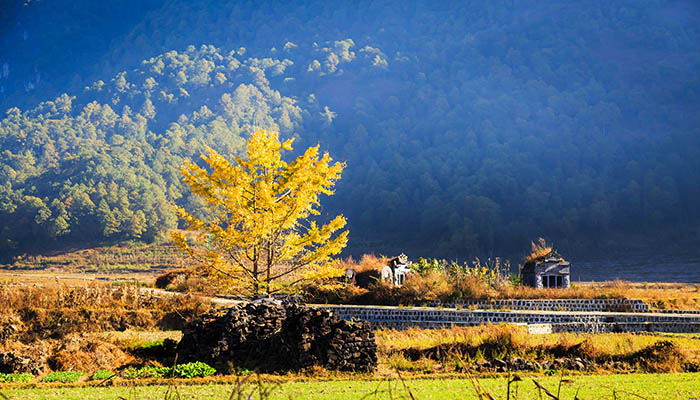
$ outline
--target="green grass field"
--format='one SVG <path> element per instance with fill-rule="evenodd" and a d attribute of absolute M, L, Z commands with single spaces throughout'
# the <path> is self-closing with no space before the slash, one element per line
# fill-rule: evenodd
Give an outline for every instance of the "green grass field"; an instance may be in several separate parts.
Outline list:
<path fill-rule="evenodd" d="M 577 392 L 580 400 L 591 399 L 700 399 L 700 373 L 684 373 L 680 374 L 643 374 L 580 376 L 568 377 L 574 382 L 562 384 L 560 399 L 564 400 L 573 399 Z M 189 399 L 228 400 L 234 390 L 234 384 L 208 384 L 204 385 L 185 385 L 174 387 L 161 386 L 105 387 L 61 387 L 18 389 L 0 389 L 0 398 L 15 399 L 114 399 L 124 398 L 128 400 Z M 363 399 L 406 399 L 411 398 L 400 380 L 372 381 L 365 380 L 313 381 L 288 382 L 278 385 L 265 385 L 271 392 L 270 399 L 336 399 L 340 400 Z M 466 379 L 437 379 L 409 380 L 405 382 L 416 400 L 461 399 L 478 399 L 471 381 Z M 531 378 L 523 378 L 516 388 L 514 383 L 511 392 L 511 399 L 540 399 L 539 394 Z M 506 378 L 489 378 L 477 380 L 483 389 L 496 399 L 506 399 Z M 538 381 L 556 395 L 559 377 L 537 377 Z M 252 399 L 259 399 L 258 386 L 248 385 L 243 389 L 248 393 L 254 393 Z M 250 398 L 246 396 L 231 398 Z M 548 397 L 542 392 L 543 399 Z"/>

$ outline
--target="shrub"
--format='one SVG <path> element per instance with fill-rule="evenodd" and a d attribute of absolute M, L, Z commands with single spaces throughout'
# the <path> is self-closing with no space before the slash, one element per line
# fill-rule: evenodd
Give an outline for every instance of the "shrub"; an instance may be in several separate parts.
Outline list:
<path fill-rule="evenodd" d="M 89 378 L 92 380 L 103 380 L 108 379 L 115 375 L 114 373 L 108 370 L 104 369 L 100 369 L 100 370 L 95 371 L 91 377 Z"/>
<path fill-rule="evenodd" d="M 124 370 L 123 374 L 124 378 L 130 379 L 151 378 L 160 378 L 165 377 L 169 375 L 172 369 L 168 367 L 145 366 L 138 369 L 131 367 Z"/>
<path fill-rule="evenodd" d="M 31 381 L 34 377 L 31 373 L 10 373 L 6 374 L 4 373 L 0 373 L 0 383 L 21 382 L 27 382 Z"/>
<path fill-rule="evenodd" d="M 52 372 L 40 379 L 41 382 L 55 382 L 68 383 L 77 382 L 80 377 L 86 375 L 85 372 L 79 371 L 58 371 L 56 372 Z"/>
<path fill-rule="evenodd" d="M 371 270 L 380 271 L 384 266 L 388 265 L 388 259 L 382 255 L 378 257 L 372 254 L 364 254 L 361 258 L 359 264 L 354 267 L 356 272 L 358 273 Z M 350 258 L 345 264 L 350 264 L 351 260 Z"/>
<path fill-rule="evenodd" d="M 217 372 L 215 369 L 203 362 L 192 362 L 171 367 L 145 366 L 138 369 L 131 367 L 124 370 L 123 374 L 124 378 L 130 379 L 149 378 L 158 378 L 169 377 L 188 378 L 205 377 L 213 375 Z"/>
<path fill-rule="evenodd" d="M 441 262 L 436 259 L 428 260 L 421 257 L 418 260 L 418 262 L 412 264 L 411 267 L 412 272 L 424 275 L 430 272 L 438 272 L 444 270 L 446 266 L 444 262 Z"/>
<path fill-rule="evenodd" d="M 175 366 L 172 372 L 172 376 L 176 377 L 187 378 L 204 377 L 214 375 L 216 372 L 216 370 L 205 363 L 199 361 Z"/>
<path fill-rule="evenodd" d="M 495 297 L 496 291 L 484 280 L 476 276 L 460 271 L 451 273 L 451 283 L 453 287 L 452 292 L 447 300 L 480 299 Z"/>
<path fill-rule="evenodd" d="M 502 324 L 497 326 L 489 327 L 491 332 L 483 341 L 481 345 L 486 356 L 490 359 L 495 359 L 510 356 L 523 355 L 525 348 L 525 342 L 521 339 L 523 332 L 521 327 Z"/>

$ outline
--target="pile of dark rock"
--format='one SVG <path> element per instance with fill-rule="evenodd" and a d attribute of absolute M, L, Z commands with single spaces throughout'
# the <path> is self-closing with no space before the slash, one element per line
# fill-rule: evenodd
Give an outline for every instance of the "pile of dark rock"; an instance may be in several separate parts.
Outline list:
<path fill-rule="evenodd" d="M 212 313 L 187 325 L 183 331 L 183 337 L 177 349 L 179 362 L 201 361 L 213 366 L 220 371 L 232 371 L 238 369 L 269 371 L 299 370 L 318 365 L 332 370 L 365 371 L 375 369 L 377 364 L 376 346 L 372 329 L 367 322 L 349 322 L 338 319 L 330 311 L 311 308 L 299 304 L 270 301 L 246 303 Z"/>

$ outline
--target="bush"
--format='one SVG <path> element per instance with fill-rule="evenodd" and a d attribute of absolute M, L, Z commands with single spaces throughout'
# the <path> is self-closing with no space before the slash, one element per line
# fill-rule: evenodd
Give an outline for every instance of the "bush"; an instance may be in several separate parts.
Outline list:
<path fill-rule="evenodd" d="M 441 262 L 436 259 L 428 260 L 421 257 L 418 260 L 418 262 L 412 264 L 411 267 L 412 272 L 422 275 L 424 275 L 430 272 L 439 272 L 445 269 L 446 265 L 446 262 Z"/>
<path fill-rule="evenodd" d="M 128 379 L 153 378 L 160 378 L 168 376 L 173 368 L 165 367 L 149 366 L 145 366 L 138 369 L 131 367 L 124 370 L 123 376 Z"/>
<path fill-rule="evenodd" d="M 205 363 L 198 361 L 175 366 L 171 375 L 175 377 L 187 378 L 204 377 L 214 375 L 216 372 L 216 370 Z"/>
<path fill-rule="evenodd" d="M 77 382 L 80 377 L 86 375 L 86 373 L 81 371 L 59 371 L 57 372 L 52 372 L 40 379 L 41 382 L 55 382 L 68 383 Z"/>
<path fill-rule="evenodd" d="M 114 373 L 108 370 L 102 369 L 95 371 L 91 377 L 89 378 L 92 380 L 103 380 L 108 379 L 115 375 Z"/>
<path fill-rule="evenodd" d="M 34 377 L 31 373 L 7 373 L 9 374 L 0 373 L 0 383 L 21 382 L 27 382 L 31 381 Z"/>
<path fill-rule="evenodd" d="M 215 369 L 203 362 L 192 362 L 171 367 L 146 366 L 138 369 L 131 367 L 124 370 L 123 376 L 128 379 L 151 378 L 176 377 L 181 378 L 188 378 L 205 377 L 213 375 L 217 372 Z"/>

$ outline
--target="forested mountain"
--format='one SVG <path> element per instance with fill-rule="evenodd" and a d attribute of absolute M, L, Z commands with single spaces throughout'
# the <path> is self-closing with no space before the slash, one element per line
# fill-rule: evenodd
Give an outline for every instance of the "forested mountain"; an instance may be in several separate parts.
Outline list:
<path fill-rule="evenodd" d="M 37 0 L 11 3 L 0 15 L 0 104 L 8 111 L 0 123 L 0 253 L 9 254 L 45 245 L 89 240 L 138 238 L 148 240 L 177 225 L 169 203 L 196 205 L 178 180 L 182 159 L 196 159 L 207 145 L 229 156 L 239 153 L 246 136 L 256 126 L 278 130 L 285 136 L 297 136 L 297 148 L 319 143 L 348 166 L 334 196 L 322 202 L 329 215 L 344 211 L 349 220 L 351 246 L 377 252 L 396 246 L 452 256 L 522 248 L 532 237 L 547 236 L 557 242 L 595 244 L 608 237 L 639 232 L 658 238 L 698 238 L 700 218 L 700 6 L 691 1 L 627 1 L 359 2 L 243 2 L 167 1 L 95 3 Z M 53 24 L 39 23 L 50 14 Z"/>

